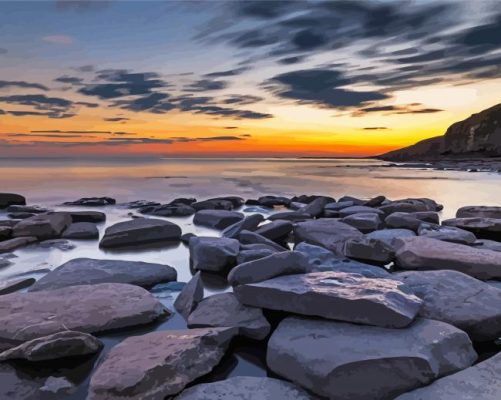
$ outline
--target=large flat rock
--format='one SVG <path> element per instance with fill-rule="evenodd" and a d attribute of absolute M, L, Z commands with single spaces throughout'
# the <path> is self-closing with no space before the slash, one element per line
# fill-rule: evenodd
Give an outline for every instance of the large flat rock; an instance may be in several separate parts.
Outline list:
<path fill-rule="evenodd" d="M 268 344 L 267 365 L 275 373 L 317 394 L 333 400 L 382 400 L 391 399 L 402 393 L 427 384 L 438 377 L 466 368 L 474 362 L 477 356 L 467 335 L 451 325 L 438 321 L 419 319 L 406 329 L 390 329 L 322 320 L 312 320 L 296 317 L 289 317 L 282 321 L 272 335 Z M 441 399 L 431 397 L 426 400 Z"/>
<path fill-rule="evenodd" d="M 99 232 L 96 225 L 90 222 L 76 222 L 78 223 L 73 223 L 63 232 L 62 237 L 67 239 L 71 239 L 90 240 L 99 238 Z"/>
<path fill-rule="evenodd" d="M 70 215 L 64 212 L 51 212 L 43 214 L 39 214 L 23 220 L 18 223 L 13 227 L 12 236 L 17 237 L 33 236 L 40 240 L 42 240 L 60 237 L 64 230 L 69 227 L 72 221 Z"/>
<path fill-rule="evenodd" d="M 113 348 L 91 378 L 88 400 L 163 400 L 182 391 L 187 384 L 211 371 L 219 362 L 224 355 L 227 347 L 236 333 L 236 329 L 228 328 L 206 328 L 187 330 L 154 332 L 139 336 L 129 337 Z"/>
<path fill-rule="evenodd" d="M 363 324 L 397 328 L 403 328 L 413 321 L 419 310 L 422 301 L 417 297 L 402 290 L 402 283 L 398 281 L 389 279 L 370 279 L 357 274 L 330 271 L 305 274 L 282 276 L 262 282 L 242 285 L 235 287 L 234 291 L 238 299 L 244 304 L 251 306 L 300 314 Z"/>
<path fill-rule="evenodd" d="M 177 277 L 177 273 L 175 269 L 167 265 L 149 263 L 136 261 L 114 260 L 104 260 L 85 258 L 78 258 L 67 262 L 50 272 L 35 283 L 30 289 L 30 291 L 38 291 L 48 289 L 55 289 L 70 286 L 103 283 L 125 283 L 132 284 L 148 288 L 158 283 L 163 282 L 175 281 Z"/>
<path fill-rule="evenodd" d="M 456 218 L 464 218 L 479 217 L 501 219 L 501 207 L 497 206 L 465 206 L 458 209 L 456 213 Z"/>
<path fill-rule="evenodd" d="M 205 226 L 210 228 L 219 229 L 224 229 L 240 221 L 244 218 L 244 214 L 239 212 L 223 210 L 212 210 L 201 210 L 196 212 L 193 219 L 193 223 L 196 225 Z"/>
<path fill-rule="evenodd" d="M 204 292 L 203 283 L 201 279 L 201 274 L 199 270 L 184 287 L 179 294 L 176 299 L 174 303 L 175 308 L 183 317 L 186 320 L 190 314 L 204 297 Z"/>
<path fill-rule="evenodd" d="M 239 240 L 223 237 L 191 237 L 189 243 L 190 259 L 194 269 L 215 272 L 224 272 L 235 265 L 237 256 L 239 252 L 240 246 Z"/>
<path fill-rule="evenodd" d="M 25 205 L 26 203 L 26 199 L 22 195 L 11 193 L 0 193 L 0 209 L 6 208 L 11 205 Z"/>
<path fill-rule="evenodd" d="M 0 253 L 3 253 L 10 252 L 18 248 L 26 246 L 35 242 L 39 239 L 33 236 L 25 236 L 23 237 L 18 237 L 10 239 L 3 241 L 0 242 Z"/>
<path fill-rule="evenodd" d="M 254 214 L 247 216 L 242 220 L 231 225 L 224 229 L 221 236 L 232 238 L 237 238 L 243 230 L 249 231 L 253 231 L 257 229 L 259 225 L 265 218 L 260 214 Z"/>
<path fill-rule="evenodd" d="M 0 350 L 11 348 L 32 339 L 66 330 L 73 330 L 88 333 L 94 333 L 148 323 L 166 313 L 165 307 L 146 290 L 138 286 L 113 283 L 75 286 L 58 289 L 24 293 L 14 293 L 0 296 Z"/>
<path fill-rule="evenodd" d="M 467 218 L 454 218 L 445 220 L 441 223 L 447 226 L 451 226 L 463 229 L 471 232 L 481 239 L 490 239 L 500 241 L 501 239 L 501 218 L 473 217 L 469 217 Z"/>

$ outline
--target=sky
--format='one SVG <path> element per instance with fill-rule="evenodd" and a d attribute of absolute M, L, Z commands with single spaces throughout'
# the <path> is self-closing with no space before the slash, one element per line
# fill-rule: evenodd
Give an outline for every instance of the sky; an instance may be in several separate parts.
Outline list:
<path fill-rule="evenodd" d="M 0 157 L 223 157 L 372 156 L 444 133 L 450 124 L 501 102 L 501 9 L 499 0 L 455 1 L 426 0 L 336 1 L 309 0 L 293 1 L 0 1 Z"/>

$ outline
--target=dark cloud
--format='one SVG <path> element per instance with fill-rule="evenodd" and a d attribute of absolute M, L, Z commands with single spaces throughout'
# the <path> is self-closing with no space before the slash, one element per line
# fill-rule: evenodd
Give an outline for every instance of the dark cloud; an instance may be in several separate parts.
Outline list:
<path fill-rule="evenodd" d="M 14 116 L 21 117 L 30 116 L 34 116 L 47 117 L 53 119 L 61 119 L 70 118 L 76 115 L 77 114 L 71 113 L 50 112 L 32 111 L 12 110 L 8 110 L 7 113 Z"/>
<path fill-rule="evenodd" d="M 422 107 L 422 104 L 418 103 L 413 103 L 406 105 L 391 105 L 373 106 L 361 108 L 356 111 L 352 113 L 352 116 L 361 116 L 368 113 L 383 113 L 388 115 L 395 114 L 420 114 L 437 113 L 445 110 L 434 108 L 430 108 Z"/>
<path fill-rule="evenodd" d="M 64 75 L 66 76 L 62 76 L 55 79 L 53 80 L 56 82 L 74 85 L 81 85 L 83 82 L 83 78 L 76 77 L 72 76 L 70 76 Z"/>
<path fill-rule="evenodd" d="M 204 77 L 209 78 L 216 78 L 227 77 L 236 76 L 241 74 L 249 69 L 248 67 L 242 67 L 238 68 L 229 70 L 214 72 L 205 74 Z"/>
<path fill-rule="evenodd" d="M 85 66 L 76 67 L 72 68 L 76 71 L 84 73 L 92 72 L 96 69 L 95 68 L 93 65 L 83 65 Z"/>
<path fill-rule="evenodd" d="M 276 61 L 280 64 L 287 65 L 295 64 L 303 61 L 307 58 L 304 56 L 290 56 L 292 57 L 288 57 L 282 58 Z"/>
<path fill-rule="evenodd" d="M 30 110 L 8 111 L 11 114 L 15 116 L 46 116 L 50 118 L 68 118 L 76 115 L 71 111 L 74 104 L 72 101 L 57 97 L 50 97 L 40 94 L 30 94 L 28 95 L 13 95 L 0 97 L 0 102 L 4 102 L 10 104 L 29 106 L 33 107 L 35 111 Z"/>
<path fill-rule="evenodd" d="M 365 127 L 361 129 L 365 130 L 387 130 L 390 128 L 386 127 Z"/>
<path fill-rule="evenodd" d="M 251 104 L 264 100 L 262 97 L 250 95 L 230 95 L 229 97 L 225 98 L 222 102 L 225 104 L 233 104 L 244 105 Z"/>
<path fill-rule="evenodd" d="M 302 30 L 304 31 L 297 32 L 292 39 L 293 45 L 300 50 L 313 50 L 320 47 L 325 46 L 328 42 L 328 38 L 322 34 L 313 30 Z"/>
<path fill-rule="evenodd" d="M 28 82 L 24 81 L 10 81 L 0 80 L 0 89 L 10 87 L 24 88 L 33 89 L 39 89 L 44 91 L 48 91 L 49 89 L 45 86 L 41 84 Z"/>
<path fill-rule="evenodd" d="M 131 132 L 112 131 L 96 130 L 33 130 L 29 133 L 36 134 L 56 134 L 60 135 L 77 134 L 87 134 L 98 135 L 103 134 L 108 135 L 134 135 L 137 133 Z"/>
<path fill-rule="evenodd" d="M 145 111 L 153 113 L 164 113 L 169 111 L 175 108 L 176 106 L 168 101 L 169 95 L 162 93 L 152 93 L 146 96 L 136 98 L 132 100 L 118 100 L 113 104 L 127 110 L 136 112 Z"/>
<path fill-rule="evenodd" d="M 226 129 L 231 130 L 234 129 L 238 129 L 238 127 L 236 126 L 227 126 L 223 128 Z"/>
<path fill-rule="evenodd" d="M 95 108 L 99 107 L 99 104 L 95 103 L 80 101 L 76 102 L 73 104 L 83 106 L 91 108 Z"/>
<path fill-rule="evenodd" d="M 200 106 L 192 108 L 194 112 L 200 114 L 206 114 L 218 117 L 228 117 L 238 119 L 266 119 L 271 118 L 274 116 L 267 113 L 263 113 L 247 110 L 243 110 L 228 108 L 217 106 Z"/>
<path fill-rule="evenodd" d="M 112 117 L 108 118 L 104 118 L 104 121 L 111 122 L 122 122 L 130 120 L 129 118 L 123 117 Z"/>
<path fill-rule="evenodd" d="M 25 133 L 11 133 L 6 135 L 9 137 L 25 137 L 46 138 L 91 138 L 94 136 L 88 136 L 77 134 L 53 134 L 47 133 L 47 134 Z"/>
<path fill-rule="evenodd" d="M 220 90 L 225 88 L 229 85 L 227 81 L 219 80 L 205 79 L 201 79 L 190 84 L 185 87 L 185 90 L 189 92 L 191 91 L 194 92 L 211 91 Z"/>
<path fill-rule="evenodd" d="M 236 14 L 242 16 L 265 20 L 279 17 L 292 9 L 296 9 L 296 4 L 300 3 L 299 1 L 281 0 L 248 0 L 246 1 L 235 2 L 231 4 Z"/>

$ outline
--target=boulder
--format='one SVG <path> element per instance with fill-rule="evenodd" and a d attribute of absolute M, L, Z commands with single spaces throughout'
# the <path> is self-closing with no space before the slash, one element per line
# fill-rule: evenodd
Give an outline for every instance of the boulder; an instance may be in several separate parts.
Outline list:
<path fill-rule="evenodd" d="M 382 228 L 383 224 L 378 214 L 374 213 L 354 213 L 356 214 L 349 215 L 341 219 L 341 222 L 345 223 L 356 228 L 364 233 L 368 233 Z"/>
<path fill-rule="evenodd" d="M 108 197 L 84 197 L 86 198 L 81 198 L 77 200 L 63 203 L 63 205 L 74 206 L 83 206 L 96 207 L 103 206 L 112 205 L 116 204 L 116 200 L 112 198 Z"/>
<path fill-rule="evenodd" d="M 261 309 L 247 306 L 241 304 L 233 293 L 220 293 L 208 297 L 202 300 L 188 318 L 188 328 L 218 327 L 233 327 L 238 329 L 240 335 L 253 339 L 260 340 L 264 339 L 270 332 L 271 328 Z"/>
<path fill-rule="evenodd" d="M 193 222 L 195 225 L 199 225 L 215 229 L 224 229 L 240 221 L 244 218 L 244 214 L 238 212 L 223 210 L 201 210 L 196 212 L 194 216 Z"/>
<path fill-rule="evenodd" d="M 498 400 L 501 396 L 501 353 L 500 353 L 488 359 L 454 374 L 442 378 L 425 387 L 398 396 L 395 400 L 469 400 L 473 399 L 490 400 Z"/>
<path fill-rule="evenodd" d="M 363 205 L 369 207 L 378 207 L 382 205 L 387 200 L 385 196 L 379 195 L 365 202 Z"/>
<path fill-rule="evenodd" d="M 372 213 L 378 215 L 384 216 L 384 214 L 381 210 L 374 208 L 360 205 L 356 206 L 358 205 L 340 209 L 339 211 L 339 215 L 341 218 L 346 217 L 350 215 L 361 213 L 367 214 L 368 213 Z"/>
<path fill-rule="evenodd" d="M 174 307 L 183 317 L 186 320 L 190 314 L 204 297 L 204 291 L 200 270 L 192 277 L 190 281 L 186 284 L 177 297 L 174 303 Z"/>
<path fill-rule="evenodd" d="M 3 295 L 15 292 L 22 289 L 29 287 L 35 283 L 35 278 L 18 278 L 14 279 L 0 282 L 0 295 Z"/>
<path fill-rule="evenodd" d="M 23 343 L 16 347 L 6 350 L 0 354 L 0 361 L 20 359 L 31 361 L 45 361 L 68 357 L 92 354 L 100 351 L 103 346 L 102 342 L 98 339 L 90 334 L 68 330 L 64 330 L 50 335 L 39 337 Z"/>
<path fill-rule="evenodd" d="M 379 240 L 383 242 L 387 245 L 393 248 L 394 252 L 396 249 L 396 240 L 400 238 L 413 237 L 417 235 L 411 230 L 407 229 L 383 229 L 372 232 L 365 235 L 368 239 L 375 239 Z"/>
<path fill-rule="evenodd" d="M 112 283 L 74 286 L 58 289 L 24 293 L 14 293 L 0 296 L 0 318 L 3 322 L 0 326 L 0 350 L 8 349 L 35 338 L 45 336 L 65 330 L 73 330 L 88 333 L 95 333 L 149 323 L 167 312 L 163 305 L 144 289 L 135 285 Z"/>
<path fill-rule="evenodd" d="M 196 202 L 197 200 L 194 198 L 176 198 L 169 203 L 171 205 L 177 205 L 181 204 L 186 205 L 190 205 Z"/>
<path fill-rule="evenodd" d="M 482 240 L 477 240 L 471 245 L 475 247 L 475 248 L 482 249 L 490 250 L 494 251 L 501 252 L 501 242 L 485 239 L 480 239 Z"/>
<path fill-rule="evenodd" d="M 264 258 L 269 256 L 277 252 L 275 249 L 267 248 L 259 248 L 255 249 L 241 249 L 237 257 L 236 265 L 237 265 Z"/>
<path fill-rule="evenodd" d="M 347 240 L 343 251 L 346 257 L 378 265 L 385 265 L 394 260 L 395 253 L 392 247 L 379 240 L 364 237 L 360 238 Z"/>
<path fill-rule="evenodd" d="M 102 212 L 94 211 L 67 211 L 71 218 L 73 223 L 83 222 L 98 223 L 106 221 L 106 214 Z"/>
<path fill-rule="evenodd" d="M 159 203 L 154 201 L 144 200 L 135 200 L 137 201 L 133 201 L 121 204 L 121 206 L 131 209 L 138 209 L 146 207 L 152 207 L 162 205 Z"/>
<path fill-rule="evenodd" d="M 148 218 L 140 218 L 117 223 L 107 228 L 104 235 L 100 243 L 100 247 L 107 248 L 129 246 L 159 242 L 166 242 L 179 241 L 181 234 L 181 228 L 177 225 L 168 221 Z"/>
<path fill-rule="evenodd" d="M 229 238 L 220 237 L 192 237 L 189 243 L 190 259 L 194 269 L 199 270 L 217 272 L 225 272 L 231 268 L 236 264 L 236 258 L 239 252 L 240 244 L 237 240 Z"/>
<path fill-rule="evenodd" d="M 288 221 L 293 222 L 303 221 L 308 220 L 313 218 L 310 214 L 298 211 L 286 211 L 284 212 L 279 212 L 271 215 L 266 218 L 271 221 L 280 220 Z"/>
<path fill-rule="evenodd" d="M 321 199 L 327 199 L 329 203 L 330 202 L 335 202 L 335 199 L 329 196 L 319 195 L 301 195 L 297 196 L 293 196 L 290 200 L 292 202 L 307 204 L 309 204 L 320 198 Z"/>
<path fill-rule="evenodd" d="M 211 200 L 208 200 L 192 203 L 191 206 L 196 211 L 209 209 L 232 210 L 234 209 L 233 203 L 231 201 L 227 200 L 222 200 L 215 199 Z"/>
<path fill-rule="evenodd" d="M 102 363 L 97 367 L 90 381 L 88 400 L 111 400 L 140 399 L 161 400 L 179 393 L 190 383 L 196 379 L 207 374 L 219 363 L 237 330 L 230 328 L 207 328 L 203 329 L 158 331 L 139 336 L 130 336 L 111 349 Z"/>
<path fill-rule="evenodd" d="M 12 234 L 14 237 L 33 236 L 40 240 L 55 238 L 60 237 L 64 230 L 70 226 L 71 222 L 71 218 L 68 213 L 60 212 L 50 212 L 52 213 L 41 214 L 22 220 L 14 226 Z"/>
<path fill-rule="evenodd" d="M 322 197 L 322 196 L 316 198 L 298 211 L 302 212 L 301 213 L 311 216 L 309 217 L 318 217 L 322 215 L 323 213 L 324 207 L 329 203 L 333 201 L 333 199 L 329 197 Z"/>
<path fill-rule="evenodd" d="M 177 273 L 175 269 L 167 265 L 149 263 L 136 261 L 114 260 L 104 260 L 85 258 L 79 258 L 68 261 L 47 274 L 40 279 L 28 290 L 32 292 L 43 290 L 63 288 L 68 286 L 98 284 L 99 283 L 125 283 L 148 288 L 153 286 L 157 283 L 175 281 L 177 277 Z"/>
<path fill-rule="evenodd" d="M 430 222 L 430 217 L 429 219 L 427 213 L 412 213 L 400 212 L 396 212 L 387 216 L 384 221 L 388 228 L 399 229 L 408 229 L 417 232 L 420 225 L 424 222 Z"/>
<path fill-rule="evenodd" d="M 36 215 L 37 214 L 32 213 L 22 212 L 17 212 L 15 213 L 9 213 L 8 212 L 7 217 L 12 219 L 19 220 L 30 218 Z"/>
<path fill-rule="evenodd" d="M 26 205 L 26 198 L 18 194 L 10 193 L 0 193 L 0 209 L 2 209 L 6 208 L 11 205 Z"/>
<path fill-rule="evenodd" d="M 366 201 L 362 199 L 357 198 L 352 196 L 344 196 L 338 199 L 338 203 L 347 202 L 352 202 L 354 206 L 355 205 L 357 206 L 359 205 L 363 205 Z"/>
<path fill-rule="evenodd" d="M 2 241 L 6 240 L 10 238 L 12 233 L 12 228 L 7 226 L 0 226 L 0 241 Z"/>
<path fill-rule="evenodd" d="M 427 318 L 446 322 L 468 333 L 473 341 L 485 341 L 494 340 L 501 335 L 501 290 L 493 287 L 488 284 L 456 271 L 443 270 L 439 271 L 411 271 L 398 273 L 397 277 L 413 290 L 415 294 L 423 300 L 423 304 L 418 315 Z"/>
<path fill-rule="evenodd" d="M 426 223 L 421 223 L 418 229 L 418 235 L 421 236 L 445 241 L 462 244 L 471 244 L 475 243 L 476 239 L 475 235 L 471 232 L 458 228 L 451 226 L 438 225 L 434 224 Z"/>
<path fill-rule="evenodd" d="M 255 233 L 265 237 L 266 238 L 276 242 L 282 242 L 286 240 L 288 235 L 292 232 L 293 228 L 293 224 L 289 221 L 279 220 L 274 221 L 263 225 L 256 229 Z"/>
<path fill-rule="evenodd" d="M 424 319 L 419 319 L 406 329 L 392 329 L 322 320 L 313 320 L 296 317 L 288 317 L 282 321 L 272 335 L 268 343 L 267 365 L 275 373 L 323 397 L 334 400 L 382 400 L 391 399 L 402 393 L 427 384 L 437 378 L 468 367 L 475 361 L 477 356 L 467 335 L 453 326 L 442 322 Z M 426 400 L 443 399 L 440 397 L 431 397 Z"/>
<path fill-rule="evenodd" d="M 379 209 L 385 212 L 386 215 L 396 212 L 405 212 L 409 213 L 425 211 L 439 211 L 444 207 L 433 200 L 426 198 L 416 198 L 414 199 L 410 198 L 408 199 L 397 200 L 386 204 L 382 205 Z"/>
<path fill-rule="evenodd" d="M 264 217 L 260 214 L 255 214 L 244 217 L 244 219 L 229 226 L 222 231 L 222 236 L 232 238 L 238 238 L 241 232 L 245 230 L 250 231 L 255 231 L 258 227 L 261 222 L 264 221 Z"/>
<path fill-rule="evenodd" d="M 46 213 L 50 211 L 52 211 L 51 210 L 38 206 L 16 205 L 12 205 L 8 207 L 7 208 L 6 212 L 11 213 L 26 213 L 35 214 Z"/>
<path fill-rule="evenodd" d="M 99 239 L 99 232 L 95 224 L 88 222 L 79 222 L 77 223 L 73 223 L 63 232 L 62 237 L 68 239 Z"/>
<path fill-rule="evenodd" d="M 18 237 L 7 240 L 1 241 L 0 244 L 0 253 L 5 253 L 10 252 L 18 248 L 26 246 L 37 241 L 37 238 L 33 236 L 26 236 L 24 237 Z"/>
<path fill-rule="evenodd" d="M 248 230 L 243 230 L 238 236 L 239 241 L 243 244 L 246 245 L 256 244 L 265 245 L 278 251 L 284 251 L 285 247 L 254 232 L 246 231 Z"/>
<path fill-rule="evenodd" d="M 150 206 L 144 207 L 138 210 L 140 213 L 149 215 L 167 217 L 184 217 L 192 215 L 195 213 L 195 209 L 189 205 L 181 204 L 164 204 L 166 205 Z"/>
<path fill-rule="evenodd" d="M 366 278 L 361 275 L 341 272 L 328 271 L 297 275 L 280 276 L 263 282 L 246 284 L 234 287 L 234 291 L 238 299 L 245 305 L 306 315 L 370 325 L 398 328 L 404 327 L 411 323 L 417 314 L 422 302 L 419 298 L 402 290 L 402 283 L 395 280 Z"/>
<path fill-rule="evenodd" d="M 240 264 L 231 270 L 228 276 L 228 281 L 232 286 L 263 281 L 277 276 L 295 274 L 299 274 L 308 272 L 308 263 L 305 256 L 301 252 L 286 251 L 285 252 L 275 253 L 266 257 Z"/>
<path fill-rule="evenodd" d="M 399 246 L 396 252 L 395 263 L 399 268 L 410 270 L 414 269 L 419 270 L 438 270 L 447 269 L 459 271 L 479 279 L 485 280 L 492 279 L 501 279 L 501 253 L 488 250 L 477 249 L 473 247 L 424 237 L 415 237 L 411 238 L 399 239 Z"/>
<path fill-rule="evenodd" d="M 283 206 L 288 207 L 291 201 L 291 200 L 285 197 L 275 196 L 261 196 L 263 197 L 259 197 L 257 201 L 259 205 L 272 208 L 275 206 Z"/>
<path fill-rule="evenodd" d="M 194 237 L 198 236 L 193 233 L 186 233 L 182 235 L 181 234 L 180 240 L 183 244 L 188 245 L 189 245 L 189 242 L 192 237 Z"/>
<path fill-rule="evenodd" d="M 475 234 L 477 238 L 482 239 L 489 239 L 499 241 L 501 241 L 501 219 L 488 218 L 480 217 L 473 217 L 469 218 L 456 218 L 445 220 L 441 223 L 446 226 L 451 226 L 466 230 L 471 232 Z"/>
<path fill-rule="evenodd" d="M 339 212 L 339 211 L 348 207 L 354 206 L 354 203 L 351 201 L 341 201 L 337 202 L 333 202 L 326 204 L 324 208 L 324 212 L 327 211 Z"/>
<path fill-rule="evenodd" d="M 263 400 L 267 399 L 272 400 L 313 400 L 312 396 L 302 389 L 288 382 L 272 378 L 264 377 L 240 376 L 236 376 L 221 381 L 199 384 L 185 390 L 173 400 L 200 400 L 207 399 L 242 400 L 255 400 L 259 399 Z"/>
<path fill-rule="evenodd" d="M 501 207 L 497 206 L 466 206 L 458 209 L 456 213 L 456 218 L 486 218 L 501 219 Z"/>

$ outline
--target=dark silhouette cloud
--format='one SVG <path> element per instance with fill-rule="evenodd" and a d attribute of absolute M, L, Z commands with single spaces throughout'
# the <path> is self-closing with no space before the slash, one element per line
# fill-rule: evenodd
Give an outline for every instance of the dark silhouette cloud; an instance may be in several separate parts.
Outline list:
<path fill-rule="evenodd" d="M 112 117 L 108 118 L 104 118 L 104 121 L 111 122 L 122 122 L 130 120 L 129 118 L 123 117 Z"/>
<path fill-rule="evenodd" d="M 244 105 L 251 104 L 264 100 L 262 97 L 250 95 L 232 95 L 229 97 L 225 98 L 222 102 L 225 104 L 233 104 Z"/>
<path fill-rule="evenodd" d="M 136 98 L 132 100 L 118 100 L 113 104 L 127 110 L 136 112 L 145 111 L 153 113 L 164 113 L 169 111 L 175 108 L 176 106 L 168 101 L 169 95 L 164 93 L 152 93 L 145 96 Z"/>
<path fill-rule="evenodd" d="M 204 77 L 209 78 L 217 78 L 234 76 L 238 75 L 250 69 L 247 67 L 242 67 L 238 68 L 229 70 L 214 72 L 205 74 Z"/>
<path fill-rule="evenodd" d="M 4 102 L 8 104 L 27 106 L 33 107 L 34 110 L 11 110 L 7 111 L 9 114 L 20 117 L 27 116 L 46 116 L 49 118 L 61 119 L 59 118 L 69 118 L 75 115 L 75 114 L 72 110 L 74 103 L 69 100 L 57 97 L 49 97 L 42 94 L 29 94 L 27 95 L 13 95 L 0 97 L 0 102 Z"/>
<path fill-rule="evenodd" d="M 387 130 L 390 128 L 386 127 L 365 127 L 361 129 L 365 130 Z"/>
<path fill-rule="evenodd" d="M 361 116 L 368 113 L 382 113 L 390 115 L 391 114 L 421 114 L 436 113 L 445 111 L 441 109 L 422 107 L 422 104 L 418 103 L 413 103 L 406 105 L 390 105 L 374 106 L 366 107 L 359 109 L 352 113 L 352 116 Z"/>
<path fill-rule="evenodd" d="M 73 85 L 81 85 L 83 82 L 83 78 L 76 77 L 72 76 L 68 76 L 67 75 L 59 77 L 53 80 L 56 82 L 63 83 Z"/>
<path fill-rule="evenodd" d="M 276 61 L 280 64 L 287 65 L 295 64 L 303 61 L 307 58 L 304 56 L 290 56 L 292 57 L 288 57 L 282 58 Z"/>
<path fill-rule="evenodd" d="M 192 92 L 196 92 L 211 91 L 220 90 L 225 88 L 229 85 L 227 81 L 207 79 L 201 79 L 190 84 L 185 87 L 185 91 Z"/>
<path fill-rule="evenodd" d="M 236 14 L 257 19 L 264 19 L 264 20 L 276 18 L 286 13 L 287 11 L 296 7 L 296 3 L 300 3 L 299 1 L 279 0 L 252 0 L 248 1 L 234 2 L 232 5 L 234 8 Z"/>
<path fill-rule="evenodd" d="M 39 89 L 44 91 L 48 91 L 49 89 L 45 86 L 41 84 L 28 82 L 24 81 L 10 81 L 0 80 L 0 89 L 10 87 L 14 87 L 21 88 L 26 89 L 24 88 L 33 89 Z"/>

